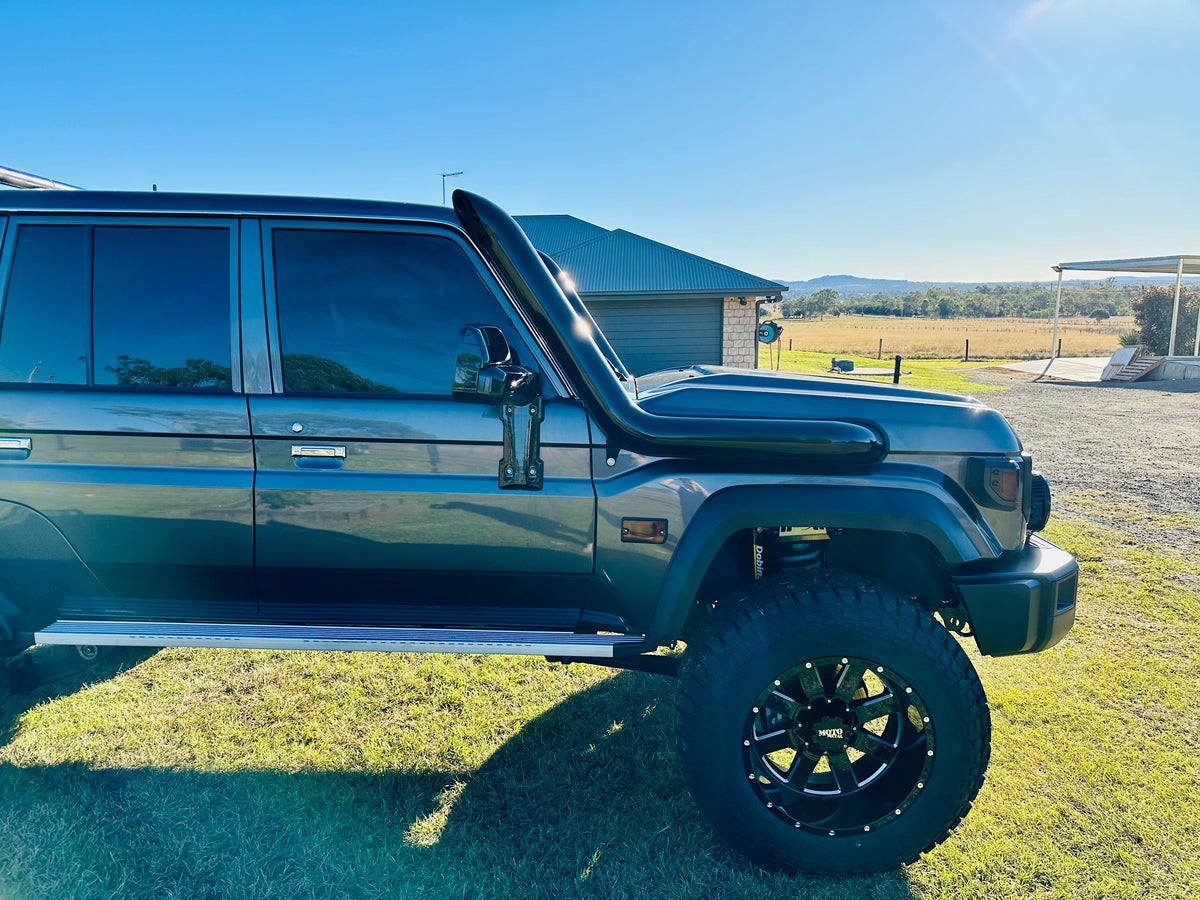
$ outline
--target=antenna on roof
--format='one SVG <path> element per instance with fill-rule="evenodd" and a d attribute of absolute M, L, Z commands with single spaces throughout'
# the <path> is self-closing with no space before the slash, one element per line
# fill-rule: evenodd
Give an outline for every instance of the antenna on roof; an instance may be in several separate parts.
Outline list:
<path fill-rule="evenodd" d="M 22 189 L 67 190 L 81 190 L 81 188 L 17 170 L 0 166 L 0 184 Z"/>
<path fill-rule="evenodd" d="M 455 177 L 464 174 L 462 170 L 457 172 L 441 173 L 442 185 L 442 205 L 444 206 L 446 202 L 446 179 L 450 177 Z"/>

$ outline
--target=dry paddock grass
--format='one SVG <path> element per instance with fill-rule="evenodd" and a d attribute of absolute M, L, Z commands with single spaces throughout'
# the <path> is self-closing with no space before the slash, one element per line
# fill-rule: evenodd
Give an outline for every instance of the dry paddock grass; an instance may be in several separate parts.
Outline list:
<path fill-rule="evenodd" d="M 898 355 L 908 358 L 931 359 L 962 358 L 969 339 L 971 359 L 1046 359 L 1051 353 L 1053 320 L 1014 317 L 942 319 L 847 315 L 827 316 L 821 319 L 777 319 L 784 327 L 782 349 L 805 350 L 874 357 L 879 354 L 882 340 L 882 357 L 886 359 Z M 1084 318 L 1060 319 L 1058 336 L 1062 342 L 1062 357 L 1101 357 L 1111 355 L 1119 346 L 1119 336 L 1137 327 L 1132 317 L 1114 317 L 1100 323 Z"/>

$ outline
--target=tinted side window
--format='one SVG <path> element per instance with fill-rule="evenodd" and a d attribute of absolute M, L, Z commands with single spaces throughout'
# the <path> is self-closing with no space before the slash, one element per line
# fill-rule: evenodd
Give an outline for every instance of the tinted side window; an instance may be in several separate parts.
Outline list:
<path fill-rule="evenodd" d="M 83 385 L 87 383 L 89 349 L 88 318 L 90 228 L 83 226 L 22 226 L 19 230 L 0 332 L 0 381 L 14 383 Z"/>
<path fill-rule="evenodd" d="M 95 228 L 93 302 L 96 385 L 130 385 L 222 389 L 231 389 L 229 292 L 230 288 L 229 231 L 219 228 L 158 227 L 99 227 Z"/>
<path fill-rule="evenodd" d="M 376 232 L 275 229 L 274 234 L 274 261 L 285 390 L 300 391 L 449 395 L 455 369 L 455 355 L 463 324 L 492 324 L 502 327 L 516 354 L 521 350 L 508 318 L 464 251 L 450 239 L 428 235 Z"/>
<path fill-rule="evenodd" d="M 228 228 L 150 226 L 22 225 L 19 229 L 11 277 L 0 324 L 0 381 L 11 383 L 126 386 L 231 390 L 230 307 L 230 236 Z"/>

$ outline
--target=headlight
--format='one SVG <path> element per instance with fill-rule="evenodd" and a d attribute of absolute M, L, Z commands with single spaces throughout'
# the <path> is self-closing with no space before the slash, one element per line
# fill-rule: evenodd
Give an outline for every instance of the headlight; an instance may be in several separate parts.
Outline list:
<path fill-rule="evenodd" d="M 968 486 L 973 497 L 980 504 L 994 509 L 1013 510 L 1020 508 L 1022 490 L 1022 464 L 1020 460 L 1008 457 L 998 458 L 974 458 L 968 461 Z"/>

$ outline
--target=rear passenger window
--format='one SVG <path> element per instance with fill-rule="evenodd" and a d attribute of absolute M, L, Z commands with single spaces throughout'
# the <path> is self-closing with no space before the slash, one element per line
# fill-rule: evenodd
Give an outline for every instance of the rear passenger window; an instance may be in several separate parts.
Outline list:
<path fill-rule="evenodd" d="M 11 383 L 232 390 L 230 318 L 230 234 L 227 228 L 148 226 L 25 225 L 19 227 L 11 276 L 0 323 L 0 381 Z"/>
<path fill-rule="evenodd" d="M 275 229 L 273 233 L 276 289 L 285 391 L 299 392 L 391 393 L 450 396 L 460 332 L 464 324 L 489 324 L 501 327 L 516 354 L 522 350 L 508 317 L 464 250 L 455 241 L 439 236 L 379 231 Z"/>

